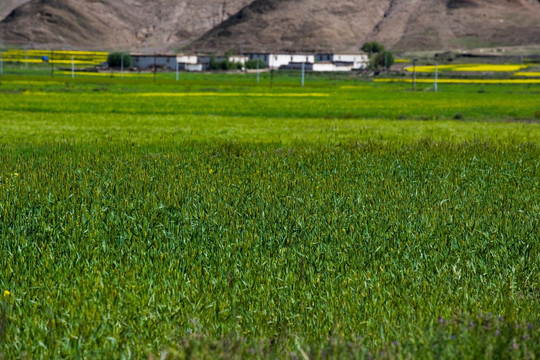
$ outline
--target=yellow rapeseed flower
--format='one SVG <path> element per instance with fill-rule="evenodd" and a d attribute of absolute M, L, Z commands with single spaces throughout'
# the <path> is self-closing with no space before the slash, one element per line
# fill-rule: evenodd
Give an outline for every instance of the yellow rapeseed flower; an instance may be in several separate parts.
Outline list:
<path fill-rule="evenodd" d="M 540 84 L 540 79 L 438 79 L 438 83 L 459 84 Z M 373 79 L 373 82 L 402 83 L 410 83 L 414 80 L 405 78 L 385 78 L 383 79 Z M 435 81 L 432 79 L 416 79 L 416 83 L 432 83 Z"/>
<path fill-rule="evenodd" d="M 518 72 L 513 74 L 515 75 L 513 76 L 517 76 L 534 77 L 540 77 L 540 72 Z"/>
<path fill-rule="evenodd" d="M 6 290 L 5 290 L 3 294 L 4 297 L 7 297 L 11 295 L 10 291 Z"/>
<path fill-rule="evenodd" d="M 211 174 L 215 171 L 213 169 L 209 169 L 209 173 Z"/>
<path fill-rule="evenodd" d="M 442 70 L 458 72 L 515 72 L 528 67 L 526 65 L 506 64 L 500 64 L 496 65 L 492 64 L 454 64 L 452 65 L 442 65 L 434 66 L 430 65 L 424 66 L 412 66 L 405 68 L 406 71 L 411 72 L 415 71 L 418 72 L 424 72 L 431 73 L 435 72 L 436 68 L 440 71 Z"/>

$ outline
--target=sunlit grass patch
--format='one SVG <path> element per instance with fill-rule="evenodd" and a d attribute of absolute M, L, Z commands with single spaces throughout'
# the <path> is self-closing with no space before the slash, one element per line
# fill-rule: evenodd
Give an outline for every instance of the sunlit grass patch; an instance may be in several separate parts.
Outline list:
<path fill-rule="evenodd" d="M 166 93 L 137 93 L 136 96 L 147 97 L 301 97 L 327 97 L 331 94 L 323 93 L 276 93 L 268 92 L 264 93 L 246 92 L 242 93 L 228 92 L 188 92 Z"/>

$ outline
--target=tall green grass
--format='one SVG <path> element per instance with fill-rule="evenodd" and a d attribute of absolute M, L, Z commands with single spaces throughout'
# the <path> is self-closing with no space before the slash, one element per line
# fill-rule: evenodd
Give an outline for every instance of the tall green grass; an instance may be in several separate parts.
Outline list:
<path fill-rule="evenodd" d="M 87 83 L 79 85 L 81 103 L 65 101 L 67 96 L 43 86 L 44 95 L 2 94 L 2 134 L 0 138 L 0 297 L 0 357 L 11 358 L 140 358 L 149 356 L 177 358 L 250 357 L 302 358 L 536 358 L 540 352 L 540 229 L 538 124 L 532 123 L 469 121 L 409 121 L 392 119 L 327 119 L 323 116 L 270 117 L 281 102 L 309 107 L 312 100 L 268 98 L 249 107 L 239 101 L 222 101 L 222 115 L 211 113 L 213 98 L 177 105 L 177 114 L 164 114 L 161 106 L 145 107 L 115 86 L 112 93 L 122 113 L 110 115 L 107 96 L 86 94 Z M 128 92 L 161 92 L 159 83 Z M 351 93 L 336 94 L 328 87 L 339 105 Z M 372 87 L 381 98 L 391 87 Z M 428 138 L 421 130 L 432 127 Z M 39 102 L 39 95 L 53 103 Z"/>

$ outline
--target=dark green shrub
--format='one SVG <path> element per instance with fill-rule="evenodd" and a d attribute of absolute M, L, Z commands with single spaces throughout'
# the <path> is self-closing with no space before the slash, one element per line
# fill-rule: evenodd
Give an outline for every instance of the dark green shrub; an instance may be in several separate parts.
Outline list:
<path fill-rule="evenodd" d="M 389 51 L 382 51 L 376 55 L 373 61 L 373 64 L 375 68 L 383 68 L 388 69 L 393 65 L 395 60 L 393 54 Z"/>
<path fill-rule="evenodd" d="M 210 59 L 209 69 L 212 70 L 238 70 L 243 68 L 241 67 L 243 67 L 241 63 L 231 62 L 227 57 L 226 59 L 218 62 L 216 58 L 213 54 Z"/>
<path fill-rule="evenodd" d="M 260 68 L 258 69 L 263 69 L 266 67 L 265 62 L 261 59 L 253 59 L 247 61 L 245 67 L 248 69 L 255 69 Z M 257 65 L 258 63 L 258 67 Z"/>
<path fill-rule="evenodd" d="M 132 64 L 132 59 L 130 55 L 124 53 L 117 52 L 113 53 L 109 53 L 107 60 L 108 66 L 112 68 L 118 68 L 122 66 L 122 56 L 123 58 L 123 66 L 126 68 L 131 66 Z"/>
<path fill-rule="evenodd" d="M 361 50 L 371 55 L 374 53 L 377 53 L 384 52 L 385 48 L 384 45 L 378 43 L 374 41 L 371 42 L 367 42 L 362 45 Z"/>

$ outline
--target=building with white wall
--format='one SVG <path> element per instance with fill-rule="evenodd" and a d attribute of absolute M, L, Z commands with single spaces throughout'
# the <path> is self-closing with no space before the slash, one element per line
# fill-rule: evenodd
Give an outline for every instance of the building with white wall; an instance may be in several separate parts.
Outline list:
<path fill-rule="evenodd" d="M 178 66 L 179 70 L 182 70 L 190 72 L 199 72 L 203 70 L 203 66 L 199 63 L 197 55 L 192 55 L 178 54 L 176 58 L 177 63 L 178 61 Z"/>
<path fill-rule="evenodd" d="M 239 63 L 243 65 L 247 64 L 245 63 L 250 59 L 246 56 L 241 55 L 237 55 L 235 56 L 229 56 L 229 60 L 230 62 Z"/>
<path fill-rule="evenodd" d="M 365 54 L 345 54 L 327 53 L 314 55 L 306 54 L 292 54 L 252 53 L 245 56 L 232 56 L 228 57 L 229 61 L 244 65 L 249 60 L 262 60 L 267 68 L 274 70 L 282 68 L 287 69 L 296 69 L 300 70 L 303 66 L 306 71 L 326 72 L 359 70 L 367 68 L 369 64 L 369 57 Z M 133 66 L 142 69 L 153 68 L 154 64 L 158 67 L 164 67 L 174 71 L 178 65 L 178 70 L 195 71 L 201 71 L 209 68 L 210 63 L 212 56 L 208 55 L 190 55 L 180 54 L 176 55 L 166 54 L 132 54 Z M 226 56 L 215 56 L 216 61 L 224 61 Z"/>
<path fill-rule="evenodd" d="M 209 69 L 212 57 L 214 57 L 215 61 L 220 62 L 224 62 L 227 58 L 230 62 L 235 63 L 239 63 L 243 65 L 250 59 L 246 56 L 239 55 L 225 56 L 203 55 L 199 55 L 198 58 L 198 63 L 203 65 L 204 70 L 205 69 Z"/>
<path fill-rule="evenodd" d="M 169 54 L 138 54 L 134 53 L 136 54 L 131 54 L 132 61 L 132 65 L 140 69 L 146 69 L 155 67 L 165 67 L 171 70 L 175 70 L 177 62 L 177 55 Z"/>
<path fill-rule="evenodd" d="M 323 53 L 325 54 L 317 54 L 315 58 L 317 62 L 331 62 L 335 64 L 337 68 L 346 68 L 352 66 L 352 70 L 357 70 L 366 69 L 369 64 L 369 58 L 367 54 L 351 54 Z"/>
<path fill-rule="evenodd" d="M 177 62 L 180 64 L 197 64 L 198 62 L 198 56 L 196 55 L 190 55 L 178 54 L 176 58 L 177 58 Z"/>
<path fill-rule="evenodd" d="M 353 70 L 352 63 L 345 64 L 337 63 L 337 64 L 327 61 L 322 62 L 308 63 L 290 63 L 286 66 L 282 66 L 281 69 L 298 70 L 302 70 L 303 67 L 305 71 L 312 72 L 345 72 Z"/>
<path fill-rule="evenodd" d="M 283 66 L 287 66 L 291 63 L 312 63 L 316 60 L 314 55 L 298 54 L 283 54 L 261 53 L 252 53 L 248 54 L 249 60 L 262 60 L 265 64 L 265 66 L 273 70 L 278 69 Z"/>
<path fill-rule="evenodd" d="M 182 69 L 183 70 L 190 72 L 202 72 L 203 70 L 203 65 L 198 63 L 196 64 L 194 64 L 186 63 Z"/>

